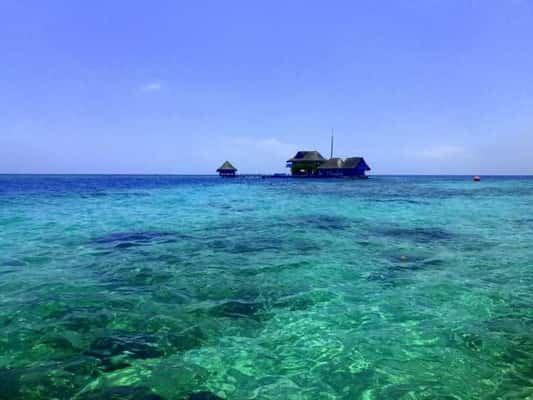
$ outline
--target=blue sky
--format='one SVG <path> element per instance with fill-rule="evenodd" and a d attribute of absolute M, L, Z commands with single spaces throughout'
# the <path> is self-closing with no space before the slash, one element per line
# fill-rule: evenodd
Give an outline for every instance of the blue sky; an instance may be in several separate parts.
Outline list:
<path fill-rule="evenodd" d="M 331 129 L 335 128 L 336 156 L 363 155 L 376 173 L 509 174 L 533 174 L 533 0 L 315 1 L 39 1 L 3 0 L 0 4 L 0 173 L 211 173 L 227 158 L 243 172 L 285 172 L 284 163 L 297 149 L 317 149 L 327 156 Z"/>

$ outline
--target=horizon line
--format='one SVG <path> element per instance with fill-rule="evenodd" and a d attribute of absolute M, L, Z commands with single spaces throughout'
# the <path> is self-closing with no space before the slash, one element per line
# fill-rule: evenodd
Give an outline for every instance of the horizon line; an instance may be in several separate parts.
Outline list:
<path fill-rule="evenodd" d="M 4 173 L 0 172 L 0 176 L 192 176 L 215 177 L 220 176 L 216 173 L 209 174 L 165 173 Z M 487 177 L 533 177 L 533 173 L 527 174 L 486 174 L 464 173 L 455 174 L 437 173 L 383 173 L 381 174 L 371 174 L 367 177 L 380 176 L 432 176 L 451 177 L 455 176 L 460 177 L 482 176 Z M 241 177 L 268 176 L 273 175 L 273 173 L 244 173 L 240 174 L 237 174 L 236 177 L 243 176 Z M 291 176 L 288 173 L 287 176 Z"/>

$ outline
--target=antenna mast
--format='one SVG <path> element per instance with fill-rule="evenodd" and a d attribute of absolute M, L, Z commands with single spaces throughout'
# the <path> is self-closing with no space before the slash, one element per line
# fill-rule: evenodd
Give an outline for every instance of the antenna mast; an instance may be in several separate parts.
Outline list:
<path fill-rule="evenodd" d="M 332 127 L 331 134 L 331 143 L 330 154 L 330 158 L 333 158 L 333 152 L 334 138 L 333 134 L 334 132 Z"/>

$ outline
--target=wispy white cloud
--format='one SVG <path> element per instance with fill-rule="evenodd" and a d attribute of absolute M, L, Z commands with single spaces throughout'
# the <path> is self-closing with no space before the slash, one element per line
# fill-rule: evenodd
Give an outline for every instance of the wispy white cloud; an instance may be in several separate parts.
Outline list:
<path fill-rule="evenodd" d="M 429 159 L 447 159 L 455 156 L 460 155 L 465 153 L 465 148 L 461 146 L 444 144 L 445 145 L 439 145 L 431 146 L 423 148 L 415 149 L 410 149 L 407 151 L 407 155 Z"/>
<path fill-rule="evenodd" d="M 141 90 L 145 92 L 150 92 L 159 91 L 161 90 L 163 86 L 162 82 L 158 81 L 154 81 L 145 84 L 141 86 Z"/>

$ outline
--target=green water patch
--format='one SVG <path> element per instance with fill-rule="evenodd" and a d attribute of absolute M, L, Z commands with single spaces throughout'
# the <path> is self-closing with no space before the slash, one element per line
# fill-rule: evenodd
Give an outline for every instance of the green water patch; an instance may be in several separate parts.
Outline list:
<path fill-rule="evenodd" d="M 264 308 L 264 304 L 260 302 L 237 300 L 227 300 L 229 301 L 224 301 L 219 304 L 194 310 L 194 314 L 205 314 L 211 317 L 219 318 L 248 319 L 259 321 L 269 317 L 268 311 Z"/>
<path fill-rule="evenodd" d="M 433 273 L 445 269 L 450 266 L 449 261 L 441 254 L 436 252 L 430 248 L 407 246 L 396 247 L 395 245 L 390 248 L 379 253 L 381 263 L 375 263 L 377 267 L 367 275 L 367 280 L 371 282 L 375 282 L 391 287 L 410 284 L 414 283 L 415 274 L 423 272 Z"/>
<path fill-rule="evenodd" d="M 428 244 L 452 240 L 457 236 L 449 230 L 439 227 L 414 227 L 388 226 L 375 228 L 372 231 L 377 235 L 392 238 L 398 240 L 404 240 L 422 244 Z"/>
<path fill-rule="evenodd" d="M 234 238 L 230 237 L 222 239 L 216 239 L 205 242 L 208 248 L 218 252 L 223 252 L 233 254 L 243 254 L 256 253 L 268 251 L 280 251 L 285 243 L 280 239 L 274 238 L 260 239 L 254 235 L 251 237 L 244 240 L 238 237 Z"/>
<path fill-rule="evenodd" d="M 387 270 L 393 272 L 410 272 L 428 270 L 436 270 L 446 265 L 446 262 L 444 260 L 437 258 L 423 258 L 417 259 L 412 256 L 405 256 L 406 258 L 401 258 L 391 265 L 387 267 Z"/>
<path fill-rule="evenodd" d="M 40 327 L 36 324 L 32 327 L 14 329 L 13 325 L 3 328 L 3 336 L 0 340 L 0 365 L 5 365 L 17 367 L 23 366 L 29 363 L 37 362 L 44 357 L 50 361 L 59 361 L 64 360 L 79 354 L 81 345 L 81 341 L 77 340 L 80 336 L 75 333 L 63 333 L 58 330 L 56 332 L 42 328 L 42 322 Z"/>
<path fill-rule="evenodd" d="M 283 238 L 272 236 L 267 237 L 256 232 L 249 232 L 244 238 L 239 236 L 213 239 L 206 238 L 201 248 L 205 247 L 219 254 L 221 253 L 236 257 L 240 256 L 247 257 L 254 254 L 269 253 L 273 254 L 285 252 L 303 254 L 311 254 L 320 250 L 322 247 L 321 243 L 315 238 L 305 238 L 296 236 Z"/>
<path fill-rule="evenodd" d="M 24 267 L 28 265 L 28 264 L 23 261 L 16 259 L 11 259 L 7 258 L 9 259 L 1 259 L 0 262 L 0 267 L 13 267 L 11 268 Z"/>
<path fill-rule="evenodd" d="M 87 392 L 75 398 L 78 400 L 170 400 L 174 399 L 181 400 L 223 400 L 225 399 L 209 391 L 202 391 L 191 393 L 182 398 L 172 397 L 172 399 L 164 397 L 158 394 L 152 389 L 142 386 L 117 386 L 115 387 L 105 388 Z"/>
<path fill-rule="evenodd" d="M 387 262 L 391 264 L 396 264 L 403 265 L 407 267 L 419 265 L 432 265 L 437 266 L 443 263 L 443 254 L 435 249 L 431 246 L 426 246 L 422 245 L 418 246 L 404 246 L 400 245 L 398 246 L 391 246 L 385 249 L 379 248 L 379 255 Z"/>
<path fill-rule="evenodd" d="M 503 335 L 515 336 L 520 334 L 524 332 L 533 332 L 533 316 L 521 315 L 508 315 L 504 316 L 499 316 L 488 320 L 484 322 L 487 329 L 492 332 L 499 333 Z"/>
<path fill-rule="evenodd" d="M 207 204 L 208 207 L 223 211 L 230 213 L 252 213 L 256 211 L 256 208 L 252 206 L 244 204 L 240 202 L 232 203 L 228 203 L 224 198 L 219 201 L 209 201 Z"/>
<path fill-rule="evenodd" d="M 172 285 L 161 285 L 154 288 L 151 292 L 152 299 L 156 302 L 160 303 L 164 303 L 170 305 L 181 305 L 186 304 L 190 302 L 190 298 L 187 293 L 187 291 L 181 288 L 177 288 Z"/>
<path fill-rule="evenodd" d="M 53 178 L 25 180 L 17 177 L 0 209 L 0 220 L 4 221 L 0 235 L 0 329 L 0 398 L 15 399 L 218 399 L 429 399 L 530 398 L 533 373 L 531 239 L 533 179 L 484 179 L 479 186 L 464 178 L 439 178 L 373 177 L 367 181 L 243 180 L 239 185 L 215 178 Z M 121 191 L 146 192 L 150 197 L 125 194 Z M 92 192 L 107 194 L 84 198 L 79 194 Z"/>
<path fill-rule="evenodd" d="M 106 328 L 110 324 L 114 317 L 113 312 L 106 307 L 104 308 L 93 305 L 95 306 L 77 307 L 70 307 L 64 311 L 64 315 L 56 321 L 58 323 L 68 330 L 85 333 L 98 329 Z"/>
<path fill-rule="evenodd" d="M 266 264 L 264 265 L 258 265 L 254 264 L 250 265 L 238 269 L 238 274 L 244 276 L 254 276 L 263 274 L 272 275 L 272 274 L 296 272 L 301 269 L 305 270 L 309 270 L 313 267 L 313 263 L 306 261 L 301 261 L 303 262 L 286 263 L 271 265 Z"/>
<path fill-rule="evenodd" d="M 202 391 L 200 392 L 192 393 L 185 398 L 185 400 L 224 400 L 223 398 L 211 392 L 206 391 Z"/>
<path fill-rule="evenodd" d="M 128 232 L 114 232 L 91 240 L 91 244 L 101 246 L 110 247 L 118 249 L 127 249 L 127 248 L 145 245 L 157 243 L 172 243 L 177 241 L 178 237 L 175 232 L 161 231 L 132 231 Z"/>
<path fill-rule="evenodd" d="M 97 358 L 105 371 L 112 371 L 130 366 L 131 359 L 144 359 L 160 357 L 164 354 L 160 348 L 156 337 L 151 335 L 141 334 L 134 334 L 122 332 L 118 332 L 109 336 L 101 337 L 96 339 L 90 344 L 89 348 L 84 354 Z"/>
<path fill-rule="evenodd" d="M 292 311 L 306 311 L 316 306 L 339 300 L 339 296 L 330 291 L 324 290 L 313 290 L 279 298 L 275 298 L 271 300 L 273 308 L 280 308 Z"/>
<path fill-rule="evenodd" d="M 0 368 L 0 392 L 1 398 L 8 399 L 15 399 L 19 398 L 20 392 L 20 370 L 14 369 Z"/>
<path fill-rule="evenodd" d="M 102 286 L 108 289 L 125 292 L 138 291 L 152 291 L 152 286 L 162 284 L 168 282 L 174 278 L 174 276 L 171 272 L 163 270 L 147 267 L 124 266 L 118 266 L 103 273 L 99 277 Z"/>
<path fill-rule="evenodd" d="M 322 214 L 311 214 L 294 218 L 291 220 L 282 222 L 284 226 L 290 226 L 297 229 L 301 229 L 305 230 L 309 229 L 313 229 L 333 232 L 347 230 L 353 227 L 357 222 L 357 220 L 336 215 Z"/>
<path fill-rule="evenodd" d="M 264 324 L 276 315 L 280 311 L 287 312 L 306 311 L 316 306 L 337 300 L 338 298 L 335 294 L 324 290 L 318 290 L 299 292 L 288 295 L 281 290 L 275 290 L 271 292 L 265 291 L 260 296 L 241 296 L 239 300 L 227 300 L 219 301 L 218 304 L 195 307 L 191 312 L 199 318 L 207 319 L 214 318 L 223 318 L 237 321 L 241 320 Z M 250 300 L 242 300 L 248 297 Z M 256 327 L 260 329 L 260 325 Z"/>
<path fill-rule="evenodd" d="M 479 333 L 473 332 L 454 332 L 452 335 L 452 340 L 457 347 L 464 347 L 469 350 L 475 352 L 479 352 L 483 350 L 484 341 L 483 339 L 483 335 Z"/>
<path fill-rule="evenodd" d="M 141 386 L 115 386 L 117 387 L 104 388 L 84 393 L 76 398 L 76 400 L 165 400 L 165 398 L 157 394 L 149 388 Z"/>
<path fill-rule="evenodd" d="M 19 269 L 17 265 L 5 264 L 4 265 L 0 265 L 0 276 L 12 274 L 17 272 Z"/>
<path fill-rule="evenodd" d="M 72 399 L 78 390 L 90 381 L 94 377 L 85 370 L 70 369 L 64 368 L 60 363 L 47 363 L 41 365 L 23 368 L 5 369 L 0 369 L 0 398 L 8 400 L 23 400 L 56 399 L 65 400 Z"/>
<path fill-rule="evenodd" d="M 158 260 L 156 250 L 151 246 L 140 252 L 137 248 L 130 249 L 126 252 L 120 251 L 118 255 L 116 251 L 106 254 L 98 254 L 99 261 L 86 264 L 80 264 L 77 268 L 86 279 L 90 280 L 91 284 L 102 289 L 111 290 L 114 292 L 120 292 L 124 294 L 138 292 L 136 293 L 145 292 L 150 293 L 163 285 L 171 283 L 176 277 L 176 267 L 181 263 L 170 263 L 165 260 Z"/>
<path fill-rule="evenodd" d="M 373 282 L 381 284 L 384 287 L 396 287 L 406 285 L 414 284 L 414 277 L 410 276 L 403 273 L 404 271 L 393 270 L 389 270 L 384 270 L 372 272 L 367 276 L 367 282 Z"/>
<path fill-rule="evenodd" d="M 197 326 L 193 326 L 180 331 L 171 331 L 167 333 L 165 337 L 166 341 L 167 351 L 173 352 L 177 351 L 180 352 L 187 351 L 193 349 L 202 347 L 209 339 L 205 331 L 201 327 Z"/>
<path fill-rule="evenodd" d="M 46 333 L 43 335 L 39 335 L 37 340 L 33 347 L 36 349 L 40 347 L 44 347 L 44 352 L 49 355 L 51 360 L 64 360 L 80 354 L 82 350 L 82 344 L 78 334 L 74 332 L 65 331 L 67 332 L 60 332 Z"/>

